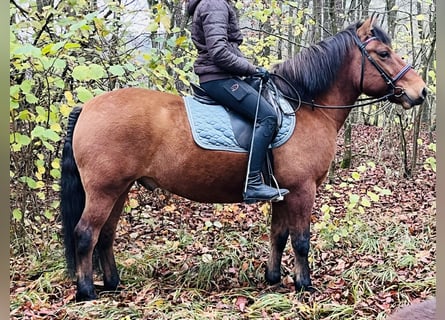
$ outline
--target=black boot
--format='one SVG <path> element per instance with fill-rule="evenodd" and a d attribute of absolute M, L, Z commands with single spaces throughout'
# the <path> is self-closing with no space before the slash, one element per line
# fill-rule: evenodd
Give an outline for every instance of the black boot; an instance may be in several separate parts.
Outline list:
<path fill-rule="evenodd" d="M 255 172 L 250 172 L 248 178 L 246 191 L 243 193 L 244 202 L 249 203 L 253 203 L 259 201 L 280 201 L 284 195 L 288 194 L 289 190 L 282 188 L 279 189 L 271 187 L 263 183 L 260 171 Z"/>
<path fill-rule="evenodd" d="M 265 160 L 267 149 L 273 138 L 273 134 L 276 127 L 276 119 L 269 117 L 256 124 L 254 142 L 250 147 L 250 160 L 249 173 L 247 178 L 246 185 L 243 195 L 244 202 L 249 203 L 253 203 L 257 201 L 277 201 L 282 200 L 282 196 L 288 194 L 290 190 L 284 189 L 279 189 L 271 187 L 263 183 L 261 175 L 261 169 Z"/>

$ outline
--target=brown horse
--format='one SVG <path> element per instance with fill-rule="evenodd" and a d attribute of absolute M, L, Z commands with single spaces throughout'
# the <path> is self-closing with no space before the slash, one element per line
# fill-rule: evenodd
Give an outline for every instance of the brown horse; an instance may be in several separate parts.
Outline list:
<path fill-rule="evenodd" d="M 220 203 L 241 202 L 248 153 L 204 150 L 195 144 L 187 118 L 183 99 L 176 95 L 139 88 L 125 88 L 102 94 L 89 101 L 81 108 L 75 108 L 70 115 L 62 158 L 61 205 L 68 269 L 77 276 L 77 300 L 88 300 L 96 298 L 93 282 L 93 249 L 97 250 L 103 274 L 105 290 L 115 290 L 120 283 L 112 247 L 118 221 L 130 188 L 136 180 L 149 190 L 159 187 L 197 202 Z M 392 50 L 390 40 L 385 32 L 375 25 L 375 18 L 370 18 L 363 22 L 359 22 L 305 50 L 296 56 L 273 67 L 272 72 L 288 81 L 277 80 L 277 85 L 295 107 L 298 123 L 289 141 L 273 150 L 274 168 L 275 175 L 281 186 L 290 190 L 284 201 L 272 203 L 271 250 L 267 265 L 266 280 L 272 284 L 280 282 L 280 268 L 282 256 L 289 234 L 295 255 L 295 290 L 310 289 L 311 283 L 308 259 L 310 232 L 310 218 L 317 188 L 325 178 L 336 149 L 336 137 L 350 111 L 350 107 L 362 93 L 375 98 L 383 97 L 408 109 L 424 101 L 426 94 L 425 84 L 421 77 Z"/>

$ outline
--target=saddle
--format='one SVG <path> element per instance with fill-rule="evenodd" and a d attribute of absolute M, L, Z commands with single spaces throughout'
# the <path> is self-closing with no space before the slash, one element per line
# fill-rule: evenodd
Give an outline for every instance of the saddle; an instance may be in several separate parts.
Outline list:
<path fill-rule="evenodd" d="M 277 115 L 278 130 L 275 135 L 274 140 L 269 148 L 275 148 L 285 143 L 291 136 L 295 127 L 296 119 L 294 111 L 289 103 L 283 96 L 272 80 L 269 80 L 263 88 L 262 95 L 273 107 Z M 253 129 L 253 123 L 247 120 L 242 116 L 226 107 L 221 106 L 208 95 L 204 89 L 197 84 L 191 82 L 192 94 L 193 99 L 203 105 L 219 106 L 224 109 L 224 113 L 227 113 L 230 125 L 235 139 L 241 149 L 234 147 L 226 151 L 235 151 L 246 152 L 249 150 Z M 259 78 L 249 77 L 244 80 L 259 92 L 260 81 Z M 213 111 L 210 119 L 218 115 L 214 107 L 208 109 Z M 196 136 L 195 141 L 202 147 L 210 149 L 215 149 L 215 148 L 198 143 Z M 188 110 L 189 120 L 193 117 L 192 110 Z M 188 109 L 192 108 L 191 103 L 186 101 L 186 105 L 189 105 Z M 191 123 L 193 130 L 195 124 Z"/>
<path fill-rule="evenodd" d="M 219 104 L 210 97 L 207 94 L 203 88 L 196 84 L 192 83 L 191 86 L 193 95 L 183 97 L 194 141 L 201 147 L 205 149 L 247 153 L 250 147 L 253 130 L 253 123 L 232 110 Z M 270 79 L 263 88 L 262 95 L 274 108 L 277 114 L 278 124 L 278 130 L 269 148 L 263 170 L 263 175 L 265 182 L 270 184 L 273 180 L 276 186 L 276 181 L 273 175 L 273 159 L 271 149 L 283 145 L 291 136 L 295 128 L 296 122 L 295 112 L 289 102 L 284 98 L 279 90 Z M 248 79 L 249 84 L 259 91 L 259 80 L 253 79 Z"/>

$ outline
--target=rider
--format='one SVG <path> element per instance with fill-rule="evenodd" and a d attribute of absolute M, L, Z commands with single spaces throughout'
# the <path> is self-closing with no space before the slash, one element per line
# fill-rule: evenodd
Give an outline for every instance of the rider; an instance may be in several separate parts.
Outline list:
<path fill-rule="evenodd" d="M 245 189 L 243 193 L 243 198 L 246 203 L 252 203 L 256 201 L 281 201 L 282 197 L 290 192 L 286 189 L 277 189 L 264 184 L 262 180 L 261 171 L 266 158 L 267 149 L 272 140 L 277 129 L 277 116 L 272 106 L 252 87 L 240 77 L 253 75 L 261 77 L 264 84 L 269 78 L 269 73 L 264 67 L 256 67 L 245 58 L 238 47 L 243 40 L 235 10 L 230 0 L 189 0 L 187 4 L 187 10 L 190 16 L 193 16 L 192 31 L 192 39 L 198 51 L 198 56 L 194 64 L 194 72 L 198 75 L 200 84 L 210 97 L 254 122 L 257 111 L 257 121 L 255 126 L 253 143 L 250 147 L 250 164 Z M 258 111 L 256 104 L 260 97 Z"/>

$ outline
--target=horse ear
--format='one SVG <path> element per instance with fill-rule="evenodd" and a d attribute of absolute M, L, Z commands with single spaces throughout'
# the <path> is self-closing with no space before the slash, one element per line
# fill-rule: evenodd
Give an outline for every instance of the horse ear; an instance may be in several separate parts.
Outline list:
<path fill-rule="evenodd" d="M 380 15 L 379 13 L 375 12 L 373 12 L 370 18 L 370 20 L 371 30 L 372 30 L 374 25 L 377 24 L 378 19 Z"/>
<path fill-rule="evenodd" d="M 378 15 L 378 14 L 374 12 L 371 16 L 372 17 L 367 18 L 357 30 L 357 34 L 361 41 L 365 41 L 368 37 L 369 38 L 373 36 L 373 26 L 377 23 Z"/>

